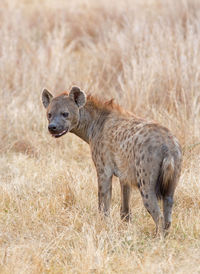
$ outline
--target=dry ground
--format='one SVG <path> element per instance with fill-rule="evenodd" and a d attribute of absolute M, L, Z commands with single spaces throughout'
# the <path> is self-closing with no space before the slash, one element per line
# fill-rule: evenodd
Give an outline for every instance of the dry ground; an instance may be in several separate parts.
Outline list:
<path fill-rule="evenodd" d="M 118 0 L 114 1 L 78 0 L 69 1 L 37 0 L 1 0 L 0 9 L 0 273 L 168 273 L 200 273 L 200 122 L 200 0 Z M 154 238 L 154 224 L 142 204 L 139 193 L 135 190 L 132 196 L 132 222 L 128 225 L 121 222 L 119 216 L 120 196 L 118 180 L 114 179 L 114 188 L 111 217 L 106 221 L 99 216 L 97 208 L 97 186 L 95 170 L 91 159 L 88 145 L 71 134 L 55 141 L 48 133 L 45 112 L 41 103 L 41 90 L 46 86 L 55 94 L 69 88 L 74 84 L 78 85 L 84 90 L 96 94 L 103 99 L 115 98 L 119 104 L 141 116 L 158 121 L 172 130 L 183 146 L 184 158 L 182 173 L 179 185 L 176 192 L 172 227 L 170 235 L 163 241 Z"/>

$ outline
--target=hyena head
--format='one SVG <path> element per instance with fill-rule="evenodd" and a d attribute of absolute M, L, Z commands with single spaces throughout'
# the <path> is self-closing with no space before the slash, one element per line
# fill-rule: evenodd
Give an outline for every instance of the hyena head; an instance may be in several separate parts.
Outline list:
<path fill-rule="evenodd" d="M 70 131 L 78 125 L 79 121 L 79 109 L 85 105 L 86 101 L 86 94 L 77 87 L 73 87 L 69 93 L 64 93 L 54 98 L 51 93 L 46 89 L 43 90 L 42 95 L 42 101 L 44 106 L 47 110 L 47 118 L 49 122 L 48 129 L 51 134 L 56 138 L 60 137 Z"/>

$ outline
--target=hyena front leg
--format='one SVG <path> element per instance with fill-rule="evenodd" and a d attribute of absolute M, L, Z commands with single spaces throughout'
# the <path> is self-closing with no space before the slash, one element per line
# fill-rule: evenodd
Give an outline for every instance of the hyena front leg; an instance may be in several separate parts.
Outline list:
<path fill-rule="evenodd" d="M 130 201 L 131 189 L 130 185 L 127 184 L 120 180 L 121 190 L 121 207 L 120 211 L 121 219 L 125 221 L 129 221 L 130 219 L 130 208 L 129 210 Z"/>
<path fill-rule="evenodd" d="M 112 175 L 110 176 L 104 173 L 99 173 L 97 174 L 98 178 L 98 197 L 99 207 L 99 211 L 104 213 L 107 217 L 109 215 L 110 207 L 112 192 Z"/>

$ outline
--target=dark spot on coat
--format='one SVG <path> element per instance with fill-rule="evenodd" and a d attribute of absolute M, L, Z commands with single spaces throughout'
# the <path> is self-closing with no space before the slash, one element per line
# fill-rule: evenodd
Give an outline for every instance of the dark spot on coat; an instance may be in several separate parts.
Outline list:
<path fill-rule="evenodd" d="M 145 198 L 148 199 L 148 194 L 146 194 Z"/>
<path fill-rule="evenodd" d="M 144 134 L 146 130 L 144 129 L 143 129 L 139 132 L 141 136 L 142 135 Z"/>
<path fill-rule="evenodd" d="M 138 138 L 137 136 L 135 140 L 135 146 L 137 144 Z"/>
<path fill-rule="evenodd" d="M 150 139 L 151 138 L 147 138 L 144 142 L 144 144 L 145 144 L 149 143 Z"/>
<path fill-rule="evenodd" d="M 148 152 L 151 153 L 153 152 L 153 147 L 150 145 L 148 148 Z"/>
<path fill-rule="evenodd" d="M 150 204 L 146 203 L 144 204 L 147 209 L 149 206 L 149 205 Z"/>
<path fill-rule="evenodd" d="M 101 157 L 101 161 L 103 165 L 105 165 L 103 157 Z"/>
<path fill-rule="evenodd" d="M 143 143 L 139 143 L 138 145 L 138 149 L 140 149 L 142 144 Z M 141 150 L 140 153 L 142 152 Z"/>
<path fill-rule="evenodd" d="M 167 154 L 169 150 L 167 146 L 164 144 L 163 144 L 161 148 L 164 155 L 166 155 Z"/>
<path fill-rule="evenodd" d="M 145 156 L 145 155 L 143 154 L 141 158 L 143 161 Z"/>
<path fill-rule="evenodd" d="M 148 163 L 151 162 L 151 157 L 147 157 L 147 161 Z"/>
<path fill-rule="evenodd" d="M 102 174 L 104 173 L 104 169 L 101 168 L 100 171 L 101 175 Z"/>

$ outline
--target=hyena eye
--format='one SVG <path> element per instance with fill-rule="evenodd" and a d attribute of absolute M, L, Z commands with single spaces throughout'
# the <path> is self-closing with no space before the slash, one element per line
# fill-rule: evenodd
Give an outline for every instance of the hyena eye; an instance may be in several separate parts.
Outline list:
<path fill-rule="evenodd" d="M 66 118 L 69 116 L 69 113 L 67 112 L 63 112 L 62 115 L 65 119 Z"/>
<path fill-rule="evenodd" d="M 50 114 L 52 113 L 48 113 L 48 119 L 50 119 L 52 115 Z"/>

